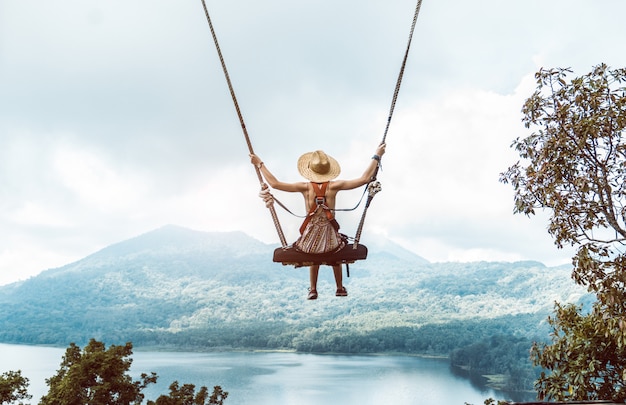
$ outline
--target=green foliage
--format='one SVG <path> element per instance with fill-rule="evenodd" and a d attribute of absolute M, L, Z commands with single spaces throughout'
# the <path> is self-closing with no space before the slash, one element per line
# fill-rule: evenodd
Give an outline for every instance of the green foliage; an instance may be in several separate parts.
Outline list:
<path fill-rule="evenodd" d="M 537 90 L 526 102 L 523 109 L 525 126 L 536 131 L 524 139 L 516 139 L 513 146 L 528 164 L 524 169 L 518 162 L 500 177 L 503 182 L 511 182 L 515 190 L 515 211 L 531 215 L 535 208 L 552 208 L 549 231 L 555 238 L 558 245 L 597 241 L 599 235 L 592 233 L 594 229 L 610 227 L 625 238 L 623 212 L 619 208 L 623 207 L 625 196 L 626 154 L 622 136 L 626 121 L 626 100 L 624 87 L 619 86 L 626 75 L 626 69 L 611 70 L 605 65 L 598 65 L 587 75 L 573 79 L 569 84 L 564 80 L 570 69 L 541 70 L 536 74 Z"/>
<path fill-rule="evenodd" d="M 539 263 L 442 263 L 423 265 L 377 261 L 375 257 L 353 269 L 351 278 L 346 280 L 351 296 L 343 302 L 334 297 L 334 289 L 324 277 L 333 277 L 326 268 L 320 275 L 320 298 L 313 306 L 306 298 L 306 269 L 269 269 L 266 257 L 249 266 L 252 271 L 263 275 L 262 281 L 247 276 L 235 279 L 223 279 L 221 267 L 206 269 L 206 275 L 193 276 L 203 271 L 194 268 L 196 259 L 194 255 L 174 255 L 156 258 L 137 256 L 137 260 L 113 259 L 105 265 L 99 260 L 70 267 L 65 274 L 31 279 L 6 294 L 0 289 L 0 341 L 11 343 L 60 345 L 67 346 L 71 341 L 85 346 L 91 337 L 118 345 L 131 340 L 135 346 L 180 347 L 190 350 L 226 347 L 239 348 L 286 349 L 364 353 L 379 351 L 378 345 L 363 344 L 371 336 L 379 338 L 393 328 L 415 329 L 430 325 L 445 335 L 448 324 L 459 321 L 501 319 L 511 315 L 511 330 L 517 314 L 526 314 L 540 322 L 551 310 L 554 299 L 577 300 L 586 292 L 569 280 L 569 268 L 547 268 Z M 351 336 L 351 346 L 319 345 L 311 336 L 324 334 L 330 330 Z M 414 353 L 430 343 L 430 333 L 423 339 L 418 335 L 408 333 L 407 353 Z M 229 259 L 227 266 L 231 278 L 249 264 Z M 444 338 L 431 347 L 439 353 L 449 347 Z M 538 329 L 536 324 L 519 327 L 522 333 Z M 184 276 L 170 269 L 188 268 Z M 386 344 L 394 350 L 401 349 L 401 344 Z"/>
<path fill-rule="evenodd" d="M 132 343 L 121 346 L 111 345 L 107 350 L 102 342 L 91 339 L 88 345 L 82 351 L 74 342 L 67 348 L 60 367 L 57 374 L 46 380 L 49 387 L 48 393 L 40 399 L 39 405 L 139 405 L 143 403 L 144 397 L 143 390 L 150 384 L 156 383 L 158 377 L 154 372 L 149 375 L 142 373 L 140 380 L 134 382 L 128 374 L 132 360 Z M 147 401 L 147 405 L 222 405 L 229 394 L 219 386 L 214 387 L 213 393 L 209 396 L 208 389 L 204 386 L 196 393 L 194 384 L 185 384 L 181 386 L 175 380 L 169 387 L 170 391 L 169 395 L 162 395 L 155 401 Z M 0 404 L 10 403 L 32 397 L 27 393 L 28 379 L 21 376 L 21 372 L 10 371 L 0 375 Z"/>
<path fill-rule="evenodd" d="M 320 325 L 295 325 L 290 328 L 283 324 L 269 324 L 261 325 L 254 323 L 217 324 L 198 329 L 181 331 L 177 333 L 149 332 L 142 333 L 136 340 L 147 346 L 158 343 L 165 347 L 194 348 L 210 346 L 225 348 L 250 348 L 270 350 L 287 349 L 310 353 L 343 353 L 358 354 L 387 352 L 447 356 L 455 349 L 467 346 L 495 335 L 517 335 L 529 332 L 547 335 L 548 331 L 537 330 L 537 326 L 546 315 L 526 314 L 489 319 L 479 319 L 452 321 L 436 324 L 396 326 L 367 329 L 355 328 L 345 324 L 344 320 L 327 321 Z M 529 359 L 526 351 L 524 360 Z"/>
<path fill-rule="evenodd" d="M 493 398 L 489 398 L 484 401 L 484 405 L 496 405 L 496 402 Z M 497 405 L 509 405 L 507 402 L 503 401 L 497 401 Z M 473 405 L 471 404 L 465 403 L 465 405 Z"/>
<path fill-rule="evenodd" d="M 533 367 L 529 354 L 533 341 L 526 337 L 515 337 L 507 335 L 495 335 L 458 349 L 453 350 L 450 356 L 450 362 L 452 366 L 458 367 L 471 373 L 481 375 L 491 375 L 495 374 L 503 376 L 504 380 L 499 387 L 508 391 L 530 391 L 534 388 L 533 383 L 539 376 L 539 370 Z"/>
<path fill-rule="evenodd" d="M 228 392 L 223 391 L 220 386 L 215 386 L 213 393 L 209 396 L 207 387 L 201 387 L 198 393 L 195 393 L 195 386 L 192 384 L 185 384 L 181 387 L 177 381 L 175 381 L 169 386 L 170 392 L 168 396 L 162 395 L 155 401 L 148 401 L 146 405 L 223 405 L 224 400 L 228 397 Z"/>
<path fill-rule="evenodd" d="M 534 130 L 529 137 L 514 140 L 513 146 L 527 165 L 523 166 L 518 162 L 501 175 L 501 181 L 512 184 L 515 191 L 515 212 L 531 215 L 539 208 L 548 208 L 551 213 L 548 230 L 559 247 L 570 245 L 577 247 L 572 276 L 576 283 L 585 287 L 597 297 L 590 312 L 583 314 L 580 307 L 556 304 L 555 317 L 549 321 L 553 329 L 551 345 L 537 345 L 533 350 L 534 361 L 552 373 L 543 375 L 536 384 L 540 397 L 583 400 L 597 398 L 623 401 L 626 397 L 623 387 L 626 343 L 626 255 L 622 252 L 626 241 L 626 143 L 624 131 L 626 124 L 626 89 L 622 84 L 626 79 L 626 69 L 611 69 L 602 63 L 585 75 L 566 81 L 569 69 L 542 69 L 536 74 L 537 89 L 523 107 L 525 126 Z"/>
<path fill-rule="evenodd" d="M 536 384 L 540 396 L 562 400 L 590 400 L 609 399 L 622 402 L 626 399 L 625 379 L 626 375 L 626 347 L 619 343 L 621 334 L 620 327 L 615 327 L 616 320 L 606 318 L 597 305 L 589 314 L 581 314 L 581 308 L 570 304 L 564 306 L 556 304 L 555 317 L 547 319 L 554 329 L 551 345 L 538 344 L 533 347 L 532 354 L 535 363 L 550 371 L 549 375 L 542 373 Z"/>
<path fill-rule="evenodd" d="M 28 379 L 22 376 L 21 371 L 9 371 L 0 375 L 0 404 L 10 404 L 22 400 L 26 400 L 31 398 L 27 391 L 28 387 Z M 18 403 L 22 405 L 22 402 Z"/>
<path fill-rule="evenodd" d="M 153 373 L 149 376 L 142 373 L 140 381 L 134 381 L 127 373 L 131 367 L 132 343 L 121 346 L 112 345 L 106 350 L 104 344 L 92 339 L 86 347 L 81 351 L 80 347 L 72 343 L 64 355 L 61 366 L 56 375 L 46 380 L 50 391 L 40 401 L 40 405 L 117 405 L 140 404 L 144 398 L 142 391 L 147 385 L 156 382 L 157 376 Z"/>
<path fill-rule="evenodd" d="M 570 69 L 541 70 L 536 74 L 537 90 L 526 102 L 523 109 L 525 126 L 536 131 L 524 139 L 516 139 L 513 146 L 528 164 L 525 168 L 518 162 L 501 175 L 501 181 L 512 184 L 515 191 L 515 213 L 533 214 L 536 208 L 549 208 L 551 212 L 549 231 L 558 246 L 568 244 L 580 247 L 576 259 L 575 277 L 577 281 L 596 289 L 595 281 L 607 278 L 605 271 L 621 263 L 618 247 L 626 237 L 625 217 L 626 209 L 626 144 L 623 131 L 626 126 L 626 88 L 620 85 L 626 78 L 626 69 L 611 70 L 605 65 L 598 65 L 588 74 L 566 82 L 565 78 Z"/>

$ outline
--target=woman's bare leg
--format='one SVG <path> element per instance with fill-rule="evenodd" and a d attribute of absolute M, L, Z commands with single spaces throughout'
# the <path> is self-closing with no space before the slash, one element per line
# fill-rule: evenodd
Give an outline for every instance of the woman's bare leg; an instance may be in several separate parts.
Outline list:
<path fill-rule="evenodd" d="M 342 282 L 342 266 L 340 265 L 335 265 L 334 267 L 333 265 L 333 270 L 337 288 L 336 295 L 337 296 L 348 296 L 347 291 L 343 285 Z"/>
<path fill-rule="evenodd" d="M 308 299 L 317 299 L 317 285 L 319 270 L 320 265 L 313 265 L 311 266 L 310 267 L 310 287 L 309 292 Z"/>

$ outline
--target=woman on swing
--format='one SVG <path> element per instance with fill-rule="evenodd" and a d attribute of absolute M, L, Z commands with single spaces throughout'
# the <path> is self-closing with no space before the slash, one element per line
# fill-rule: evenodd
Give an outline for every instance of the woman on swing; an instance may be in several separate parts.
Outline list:
<path fill-rule="evenodd" d="M 298 171 L 308 182 L 287 183 L 280 181 L 271 173 L 258 156 L 250 153 L 251 163 L 259 169 L 270 187 L 281 191 L 302 193 L 309 214 L 300 230 L 302 235 L 294 245 L 298 249 L 306 253 L 317 253 L 321 254 L 339 250 L 345 244 L 338 232 L 339 227 L 334 218 L 336 196 L 339 191 L 355 189 L 368 183 L 373 176 L 382 156 L 385 152 L 386 145 L 384 143 L 379 146 L 363 174 L 357 178 L 349 180 L 334 180 L 339 174 L 341 169 L 337 161 L 320 150 L 303 154 L 298 160 Z M 320 265 L 311 265 L 310 270 L 310 285 L 308 299 L 313 300 L 317 299 L 317 282 Z M 341 297 L 349 295 L 342 282 L 342 265 L 333 265 L 333 271 L 337 288 L 336 295 Z M 272 198 L 269 189 L 261 191 L 261 196 L 267 204 L 271 204 Z M 308 230 L 315 228 L 319 229 L 323 226 L 331 231 L 309 237 L 313 233 Z"/>

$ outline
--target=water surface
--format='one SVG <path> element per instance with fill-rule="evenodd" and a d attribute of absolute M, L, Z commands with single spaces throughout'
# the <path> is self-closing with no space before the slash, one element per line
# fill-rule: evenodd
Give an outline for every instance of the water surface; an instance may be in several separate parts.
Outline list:
<path fill-rule="evenodd" d="M 147 352 L 135 350 L 131 372 L 135 379 L 142 373 L 157 372 L 160 381 L 145 391 L 147 399 L 156 399 L 160 394 L 167 393 L 169 385 L 176 379 L 181 384 L 190 383 L 198 386 L 207 386 L 210 392 L 217 384 L 230 393 L 224 404 L 233 405 L 245 404 L 264 405 L 312 405 L 340 403 L 345 405 L 384 404 L 407 405 L 450 404 L 462 405 L 466 402 L 476 405 L 482 404 L 487 397 L 502 400 L 512 400 L 506 394 L 482 387 L 451 371 L 447 360 L 404 356 L 350 356 L 252 352 L 201 353 L 175 352 Z M 44 380 L 55 374 L 66 349 L 0 344 L 0 372 L 22 369 L 22 374 L 30 380 L 30 392 L 33 396 L 33 405 L 48 391 Z"/>

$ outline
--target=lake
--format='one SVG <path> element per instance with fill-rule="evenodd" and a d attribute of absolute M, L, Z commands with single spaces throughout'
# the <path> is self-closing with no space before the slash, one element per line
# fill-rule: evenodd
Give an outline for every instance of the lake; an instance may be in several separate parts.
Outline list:
<path fill-rule="evenodd" d="M 458 375 L 451 370 L 447 360 L 404 356 L 313 355 L 288 352 L 237 352 L 203 353 L 175 352 L 149 352 L 134 350 L 131 373 L 135 379 L 142 373 L 157 372 L 160 381 L 145 391 L 147 399 L 156 399 L 160 394 L 168 392 L 169 385 L 176 379 L 181 385 L 188 383 L 208 387 L 211 393 L 214 385 L 219 385 L 230 394 L 224 404 L 233 405 L 249 404 L 260 405 L 304 405 L 342 403 L 348 405 L 387 404 L 402 405 L 455 404 L 462 405 L 466 402 L 476 405 L 482 404 L 486 398 L 521 401 L 534 398 L 518 398 L 487 388 Z M 0 373 L 12 370 L 22 370 L 22 374 L 29 379 L 33 405 L 48 391 L 44 380 L 55 374 L 66 349 L 33 346 L 0 344 Z"/>

